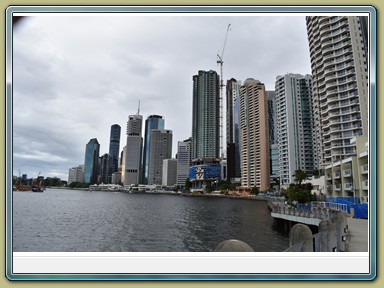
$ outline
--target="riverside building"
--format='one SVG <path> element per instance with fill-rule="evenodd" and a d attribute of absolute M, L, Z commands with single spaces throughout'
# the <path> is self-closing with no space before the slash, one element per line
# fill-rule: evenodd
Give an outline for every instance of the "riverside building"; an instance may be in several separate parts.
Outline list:
<path fill-rule="evenodd" d="M 98 171 L 98 167 L 99 155 L 100 145 L 97 139 L 93 138 L 87 143 L 85 152 L 84 169 L 84 183 L 90 184 L 94 184 L 97 183 Z"/>
<path fill-rule="evenodd" d="M 184 187 L 186 181 L 188 177 L 189 179 L 189 169 L 191 165 L 191 151 L 192 151 L 191 147 L 192 139 L 190 138 L 183 141 L 179 141 L 178 143 L 177 156 L 177 185 Z"/>
<path fill-rule="evenodd" d="M 192 183 L 191 191 L 206 191 L 207 187 L 212 187 L 212 183 L 221 179 L 220 156 L 220 129 L 220 83 L 218 73 L 212 70 L 208 71 L 199 70 L 197 75 L 193 75 L 193 99 L 192 122 L 192 165 L 190 168 L 189 178 Z"/>
<path fill-rule="evenodd" d="M 321 169 L 335 162 L 340 161 L 357 153 L 356 143 L 350 140 L 359 136 L 368 136 L 368 88 L 367 39 L 366 18 L 354 16 L 334 16 L 328 17 L 312 16 L 306 18 L 307 31 L 309 43 L 313 83 L 313 101 L 317 142 L 316 146 L 319 166 Z"/>
<path fill-rule="evenodd" d="M 142 116 L 137 114 L 129 116 L 129 119 L 127 123 L 127 143 L 124 149 L 125 153 L 124 166 L 124 185 L 136 185 L 140 184 L 141 170 L 142 148 L 143 144 L 142 131 Z"/>
<path fill-rule="evenodd" d="M 267 97 L 264 84 L 257 80 L 248 77 L 240 88 L 240 116 L 241 162 L 241 187 L 250 188 L 256 187 L 261 191 L 268 191 L 270 188 L 270 156 L 268 118 L 268 106 Z"/>
<path fill-rule="evenodd" d="M 270 174 L 271 180 L 274 178 L 278 178 L 280 169 L 279 168 L 279 152 L 278 143 L 277 126 L 276 103 L 275 91 L 266 91 L 268 100 L 268 123 L 269 127 L 270 147 Z"/>
<path fill-rule="evenodd" d="M 227 178 L 232 182 L 240 182 L 241 173 L 240 162 L 240 90 L 241 82 L 233 78 L 227 81 L 226 90 L 226 117 L 227 123 L 226 127 L 227 149 Z"/>
<path fill-rule="evenodd" d="M 117 124 L 115 124 L 111 126 L 110 136 L 109 151 L 109 165 L 108 178 L 110 182 L 111 180 L 113 172 L 114 173 L 118 171 L 118 166 L 120 145 L 121 127 Z"/>
<path fill-rule="evenodd" d="M 68 184 L 69 186 L 72 182 L 76 182 L 83 183 L 84 179 L 84 165 L 79 165 L 78 167 L 74 167 L 69 169 L 68 178 Z"/>
<path fill-rule="evenodd" d="M 171 130 L 159 129 L 152 129 L 150 139 L 150 155 L 149 159 L 148 182 L 149 185 L 162 185 L 163 175 L 162 177 L 163 171 L 163 160 L 172 158 L 172 140 L 173 136 Z"/>
<path fill-rule="evenodd" d="M 275 85 L 277 121 L 278 131 L 279 158 L 280 180 L 280 184 L 282 188 L 287 188 L 289 184 L 294 182 L 294 174 L 296 170 L 306 171 L 307 175 L 312 175 L 315 165 L 314 149 L 313 144 L 314 142 L 313 129 L 312 88 L 310 75 L 303 75 L 290 73 L 283 76 L 277 76 Z"/>
<path fill-rule="evenodd" d="M 144 146 L 143 157 L 143 167 L 142 178 L 143 176 L 142 183 L 144 184 L 148 184 L 149 165 L 150 149 L 150 144 L 151 130 L 156 129 L 164 129 L 165 121 L 162 117 L 163 116 L 155 115 L 151 115 L 146 119 L 145 124 Z"/>

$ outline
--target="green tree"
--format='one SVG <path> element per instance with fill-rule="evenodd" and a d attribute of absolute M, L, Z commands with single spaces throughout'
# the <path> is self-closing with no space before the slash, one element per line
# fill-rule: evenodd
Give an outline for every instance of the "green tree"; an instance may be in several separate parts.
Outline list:
<path fill-rule="evenodd" d="M 306 172 L 299 169 L 295 171 L 293 175 L 295 177 L 294 181 L 299 184 L 301 184 L 303 180 L 305 180 L 307 178 L 307 174 Z"/>
<path fill-rule="evenodd" d="M 256 195 L 259 194 L 259 188 L 255 186 L 254 186 L 251 191 L 251 195 L 252 194 Z"/>
<path fill-rule="evenodd" d="M 290 204 L 294 202 L 295 201 L 302 204 L 304 203 L 308 203 L 314 200 L 315 200 L 315 195 L 312 195 L 311 190 L 312 189 L 308 189 L 313 185 L 299 185 L 291 184 L 287 190 L 287 199 Z"/>
<path fill-rule="evenodd" d="M 318 177 L 320 175 L 320 171 L 318 169 L 314 169 L 312 173 L 313 176 Z"/>

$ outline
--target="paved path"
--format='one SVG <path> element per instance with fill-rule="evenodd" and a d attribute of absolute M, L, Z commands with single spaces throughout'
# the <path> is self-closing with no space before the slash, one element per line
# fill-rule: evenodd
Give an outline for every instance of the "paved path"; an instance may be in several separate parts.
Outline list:
<path fill-rule="evenodd" d="M 362 219 L 348 218 L 347 222 L 348 224 L 348 228 L 350 236 L 350 239 L 348 249 L 349 252 L 368 252 L 368 223 L 369 223 L 367 219 Z"/>

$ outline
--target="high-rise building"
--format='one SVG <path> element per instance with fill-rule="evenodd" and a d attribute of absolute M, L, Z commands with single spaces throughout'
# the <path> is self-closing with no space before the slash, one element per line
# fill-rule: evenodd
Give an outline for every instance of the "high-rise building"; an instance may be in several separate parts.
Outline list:
<path fill-rule="evenodd" d="M 236 81 L 238 80 L 231 78 L 233 79 L 227 80 L 226 91 L 226 116 L 227 123 L 226 127 L 227 149 L 227 178 L 232 182 L 234 182 L 241 177 L 240 158 L 240 91 L 241 81 Z"/>
<path fill-rule="evenodd" d="M 268 100 L 268 120 L 269 126 L 270 148 L 270 164 L 271 172 L 270 170 L 271 179 L 279 177 L 279 153 L 278 144 L 277 125 L 276 104 L 275 91 L 266 91 Z"/>
<path fill-rule="evenodd" d="M 68 180 L 67 184 L 69 185 L 73 182 L 76 182 L 83 183 L 84 179 L 84 165 L 79 165 L 78 167 L 74 167 L 69 169 Z"/>
<path fill-rule="evenodd" d="M 104 155 L 100 157 L 100 172 L 99 170 L 100 180 L 97 182 L 105 184 L 111 183 L 111 176 L 109 176 L 109 170 L 110 158 L 109 154 L 105 153 Z"/>
<path fill-rule="evenodd" d="M 313 121 L 312 96 L 311 75 L 290 74 L 282 76 L 277 76 L 275 85 L 276 103 L 276 109 L 278 128 L 279 162 L 280 176 L 280 181 L 281 187 L 288 187 L 289 184 L 294 182 L 294 174 L 296 170 L 306 171 L 307 175 L 311 175 L 315 167 L 315 152 L 313 148 L 313 134 L 314 130 Z"/>
<path fill-rule="evenodd" d="M 161 116 L 157 115 L 151 115 L 146 119 L 145 124 L 144 146 L 143 157 L 143 170 L 142 174 L 143 176 L 142 183 L 144 184 L 148 184 L 149 163 L 150 151 L 150 142 L 151 130 L 156 129 L 164 129 L 164 124 L 165 120 Z"/>
<path fill-rule="evenodd" d="M 150 150 L 149 165 L 148 184 L 162 185 L 163 161 L 165 159 L 172 159 L 172 130 L 156 129 L 152 129 L 150 139 Z"/>
<path fill-rule="evenodd" d="M 142 151 L 143 144 L 142 131 L 142 116 L 137 114 L 138 115 L 130 115 L 127 125 L 127 143 L 125 148 L 124 175 L 124 185 L 136 185 L 140 183 L 141 175 Z"/>
<path fill-rule="evenodd" d="M 162 186 L 173 186 L 176 184 L 177 176 L 177 159 L 164 159 L 163 162 L 162 182 Z"/>
<path fill-rule="evenodd" d="M 323 168 L 328 165 L 356 154 L 356 143 L 350 140 L 362 135 L 368 136 L 368 96 L 367 31 L 366 18 L 354 16 L 311 16 L 306 18 L 307 30 L 311 62 L 313 87 L 313 103 L 315 119 L 316 147 L 319 168 Z"/>
<path fill-rule="evenodd" d="M 177 156 L 177 185 L 181 186 L 185 186 L 185 182 L 188 177 L 189 179 L 189 169 L 191 165 L 192 156 L 191 153 L 191 149 L 192 139 L 190 138 L 183 141 L 179 141 L 178 143 Z"/>
<path fill-rule="evenodd" d="M 249 188 L 257 187 L 260 191 L 266 191 L 270 189 L 270 156 L 268 118 L 268 102 L 264 84 L 254 79 L 248 78 L 240 88 L 240 106 L 241 162 L 241 186 Z"/>
<path fill-rule="evenodd" d="M 219 121 L 220 117 L 219 104 L 219 98 L 220 94 L 219 89 L 220 83 L 218 74 L 214 71 L 203 71 L 199 70 L 197 75 L 193 75 L 193 95 L 192 128 L 192 159 L 215 158 L 219 158 L 220 150 L 219 143 L 220 139 L 219 134 Z"/>
<path fill-rule="evenodd" d="M 85 154 L 84 169 L 84 183 L 90 184 L 94 184 L 97 183 L 98 171 L 98 167 L 99 155 L 100 145 L 97 139 L 95 138 L 90 139 L 90 140 L 86 146 Z"/>
<path fill-rule="evenodd" d="M 109 169 L 108 173 L 109 181 L 111 180 L 112 173 L 114 173 L 118 171 L 118 164 L 119 158 L 121 127 L 117 124 L 115 124 L 111 126 L 110 136 L 109 153 Z"/>

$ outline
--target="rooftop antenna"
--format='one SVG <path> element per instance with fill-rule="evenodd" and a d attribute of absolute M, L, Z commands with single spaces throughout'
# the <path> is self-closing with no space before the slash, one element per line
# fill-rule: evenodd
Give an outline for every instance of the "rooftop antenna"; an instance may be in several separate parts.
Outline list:
<path fill-rule="evenodd" d="M 137 115 L 140 115 L 140 99 L 138 105 L 138 110 Z"/>
<path fill-rule="evenodd" d="M 223 142 L 223 88 L 225 85 L 223 81 L 223 65 L 224 61 L 223 60 L 224 52 L 228 35 L 229 31 L 231 30 L 230 26 L 232 24 L 228 24 L 225 38 L 223 48 L 221 52 L 221 55 L 217 54 L 217 62 L 220 66 L 220 96 L 219 100 L 220 104 L 220 125 L 219 123 L 220 129 L 220 155 L 221 161 L 224 157 Z"/>

